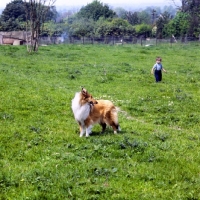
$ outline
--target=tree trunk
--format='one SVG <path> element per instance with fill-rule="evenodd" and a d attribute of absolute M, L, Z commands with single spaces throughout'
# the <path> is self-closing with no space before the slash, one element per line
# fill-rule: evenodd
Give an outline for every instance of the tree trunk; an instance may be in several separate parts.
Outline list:
<path fill-rule="evenodd" d="M 53 5 L 56 1 L 57 0 L 49 0 L 49 2 L 47 6 L 44 4 L 48 1 L 44 0 L 26 0 L 28 1 L 24 0 L 26 4 L 26 31 L 28 35 L 28 30 L 29 30 L 31 34 L 30 39 L 30 42 L 27 34 L 26 40 L 27 38 L 27 51 L 31 53 L 32 52 L 37 52 L 39 47 L 39 38 L 42 31 L 43 25 L 45 21 L 46 15 L 48 11 Z"/>

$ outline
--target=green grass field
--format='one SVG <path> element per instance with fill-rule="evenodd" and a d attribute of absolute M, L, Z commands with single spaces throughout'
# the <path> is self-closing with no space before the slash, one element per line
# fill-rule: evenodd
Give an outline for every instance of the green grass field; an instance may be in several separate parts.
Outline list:
<path fill-rule="evenodd" d="M 145 47 L 130 45 L 118 46 L 94 45 L 63 45 L 40 47 L 39 52 L 35 54 L 27 54 L 25 46 L 0 46 L 0 168 L 0 200 L 39 200 L 43 199 L 52 200 L 77 199 L 84 200 L 110 199 L 117 200 L 147 200 L 151 199 L 156 200 L 196 200 L 200 199 L 200 102 L 200 43 L 188 45 L 165 45 Z M 119 120 L 122 130 L 120 134 L 114 135 L 112 129 L 108 127 L 104 134 L 100 134 L 101 127 L 97 124 L 93 129 L 93 134 L 88 138 L 80 138 L 78 126 L 74 119 L 71 109 L 71 101 L 75 93 L 80 91 L 80 86 L 84 86 L 96 99 L 110 99 L 120 108 Z M 155 62 L 156 56 L 161 56 L 163 60 L 163 65 L 167 72 L 163 74 L 163 79 L 162 83 L 156 83 L 150 71 Z"/>

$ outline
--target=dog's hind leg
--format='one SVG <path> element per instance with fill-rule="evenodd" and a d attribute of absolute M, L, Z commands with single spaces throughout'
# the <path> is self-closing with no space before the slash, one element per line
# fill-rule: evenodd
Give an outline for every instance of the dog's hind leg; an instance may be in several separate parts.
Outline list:
<path fill-rule="evenodd" d="M 114 134 L 116 134 L 118 133 L 116 132 L 121 130 L 119 124 L 117 124 L 113 122 L 109 125 L 111 125 L 114 131 Z"/>
<path fill-rule="evenodd" d="M 120 125 L 118 125 L 118 131 L 121 131 Z"/>
<path fill-rule="evenodd" d="M 111 109 L 111 110 L 106 113 L 105 118 L 105 119 L 107 123 L 108 124 L 113 128 L 114 132 L 114 134 L 117 134 L 117 131 L 120 131 L 120 127 L 118 123 L 118 121 L 117 110 L 114 108 Z"/>
<path fill-rule="evenodd" d="M 102 128 L 101 134 L 102 133 L 104 133 L 106 128 L 106 123 L 104 122 L 100 122 L 100 124 Z"/>

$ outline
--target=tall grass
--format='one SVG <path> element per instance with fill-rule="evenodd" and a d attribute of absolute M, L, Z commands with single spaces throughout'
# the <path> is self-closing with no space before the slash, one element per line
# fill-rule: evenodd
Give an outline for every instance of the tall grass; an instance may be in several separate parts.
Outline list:
<path fill-rule="evenodd" d="M 200 59 L 199 55 L 200 51 L 199 44 L 188 45 L 168 45 L 145 47 L 130 45 L 118 46 L 94 45 L 62 45 L 41 47 L 37 54 L 27 54 L 24 46 L 0 46 L 0 141 L 0 199 L 122 199 L 200 199 L 200 155 L 200 118 L 199 114 L 200 106 L 200 71 L 199 67 Z M 79 130 L 71 110 L 71 100 L 76 92 L 80 90 L 80 86 L 84 86 L 97 99 L 103 98 L 111 100 L 120 108 L 119 119 L 122 132 L 115 136 L 109 127 L 104 134 L 100 134 L 100 128 L 97 124 L 93 130 L 93 135 L 88 138 L 79 138 Z M 161 56 L 163 60 L 163 66 L 168 72 L 163 75 L 163 81 L 157 85 L 150 71 L 155 61 L 156 56 Z"/>

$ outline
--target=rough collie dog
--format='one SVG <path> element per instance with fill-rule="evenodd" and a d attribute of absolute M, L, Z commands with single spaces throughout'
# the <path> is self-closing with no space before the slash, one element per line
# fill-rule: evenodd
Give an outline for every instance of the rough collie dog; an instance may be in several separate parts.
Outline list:
<path fill-rule="evenodd" d="M 113 103 L 111 101 L 107 100 L 95 100 L 92 96 L 92 95 L 88 93 L 86 89 L 82 88 L 81 92 L 77 92 L 75 95 L 74 99 L 72 101 L 72 110 L 74 114 L 75 119 L 78 123 L 80 128 L 80 137 L 82 137 L 85 133 L 86 131 L 86 136 L 87 138 L 90 134 L 92 130 L 93 125 L 97 123 L 99 123 L 102 127 L 102 132 L 104 132 L 106 128 L 106 124 L 112 127 L 114 131 L 114 133 L 118 133 L 116 132 L 121 130 L 118 123 L 118 119 L 117 110 Z"/>

